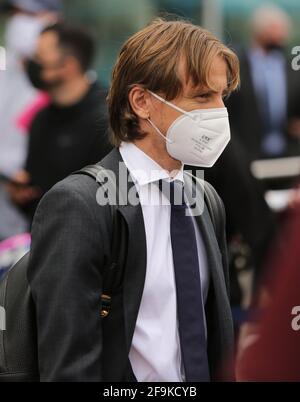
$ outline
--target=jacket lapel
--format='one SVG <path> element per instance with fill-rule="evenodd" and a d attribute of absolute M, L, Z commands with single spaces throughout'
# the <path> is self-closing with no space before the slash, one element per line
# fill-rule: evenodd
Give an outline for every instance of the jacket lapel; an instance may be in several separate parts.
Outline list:
<path fill-rule="evenodd" d="M 120 211 L 127 223 L 128 229 L 128 251 L 127 260 L 125 268 L 124 282 L 123 301 L 127 347 L 128 353 L 131 344 L 139 308 L 143 292 L 146 272 L 146 241 L 143 217 L 140 205 L 136 206 L 123 206 L 119 207 Z"/>
<path fill-rule="evenodd" d="M 124 317 L 127 351 L 129 353 L 139 308 L 143 292 L 145 280 L 147 255 L 146 254 L 146 239 L 143 215 L 141 205 L 131 205 L 125 202 L 125 205 L 119 205 L 117 209 L 121 214 L 126 222 L 128 230 L 128 241 L 127 260 L 124 269 L 123 296 Z M 132 180 L 127 180 L 127 186 L 119 186 L 119 163 L 123 161 L 119 151 L 116 147 L 107 157 L 102 160 L 100 164 L 106 169 L 113 171 L 116 177 L 117 188 L 122 192 L 122 198 L 128 201 L 128 194 L 133 191 L 134 184 Z M 126 170 L 127 176 L 130 174 L 126 168 Z"/>

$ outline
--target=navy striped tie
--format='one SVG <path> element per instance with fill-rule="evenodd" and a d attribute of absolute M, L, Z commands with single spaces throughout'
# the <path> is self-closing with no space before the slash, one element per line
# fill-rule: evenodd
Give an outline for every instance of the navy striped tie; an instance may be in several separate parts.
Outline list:
<path fill-rule="evenodd" d="M 161 190 L 165 193 L 166 184 L 170 185 L 168 197 L 171 205 L 171 222 L 170 229 L 173 257 L 177 297 L 177 309 L 179 328 L 179 334 L 182 358 L 185 371 L 185 377 L 186 381 L 191 382 L 210 381 L 207 353 L 207 345 L 205 332 L 204 313 L 198 255 L 196 237 L 193 219 L 188 213 L 188 208 L 184 200 L 184 193 L 183 184 L 179 182 L 166 183 L 161 181 L 160 186 Z"/>

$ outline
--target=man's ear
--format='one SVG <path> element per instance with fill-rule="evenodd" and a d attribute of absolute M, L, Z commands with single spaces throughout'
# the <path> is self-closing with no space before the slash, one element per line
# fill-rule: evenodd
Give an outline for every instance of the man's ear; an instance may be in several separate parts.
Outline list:
<path fill-rule="evenodd" d="M 146 119 L 149 118 L 150 114 L 150 96 L 148 92 L 143 88 L 137 85 L 136 85 L 130 90 L 129 95 L 129 101 L 132 109 L 137 116 L 142 119 Z"/>

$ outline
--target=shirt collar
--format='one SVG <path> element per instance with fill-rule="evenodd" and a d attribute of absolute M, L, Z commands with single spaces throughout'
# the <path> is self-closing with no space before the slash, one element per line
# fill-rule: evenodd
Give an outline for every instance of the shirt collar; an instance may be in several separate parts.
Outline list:
<path fill-rule="evenodd" d="M 184 182 L 183 169 L 183 163 L 174 177 L 171 177 L 168 171 L 164 169 L 144 152 L 133 143 L 131 142 L 122 142 L 120 148 L 120 152 L 123 159 L 134 181 L 140 186 L 146 185 L 160 180 L 166 180 L 170 181 L 177 180 Z"/>

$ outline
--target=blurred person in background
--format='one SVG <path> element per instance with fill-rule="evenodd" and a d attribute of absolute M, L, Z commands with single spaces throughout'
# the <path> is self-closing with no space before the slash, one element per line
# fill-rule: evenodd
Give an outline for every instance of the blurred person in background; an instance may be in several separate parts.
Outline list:
<path fill-rule="evenodd" d="M 288 212 L 289 216 L 284 225 L 270 256 L 266 269 L 266 274 L 258 293 L 256 303 L 257 312 L 248 323 L 243 326 L 239 341 L 236 373 L 239 381 L 300 381 L 300 298 L 299 294 L 300 272 L 300 256 L 299 239 L 300 217 L 300 200 L 299 195 Z"/>
<path fill-rule="evenodd" d="M 69 174 L 85 166 L 96 162 L 107 154 L 110 149 L 106 127 L 105 92 L 95 79 L 90 78 L 88 71 L 94 58 L 94 42 L 92 38 L 85 30 L 62 23 L 58 23 L 43 30 L 39 38 L 35 57 L 26 61 L 26 71 L 31 82 L 36 88 L 47 92 L 52 102 L 37 114 L 31 126 L 28 153 L 25 169 L 18 172 L 14 177 L 23 187 L 11 186 L 10 193 L 13 200 L 19 205 L 32 217 L 36 206 L 41 196 L 56 183 L 64 178 Z"/>
<path fill-rule="evenodd" d="M 60 7 L 60 0 L 8 0 L 0 2 L 0 10 L 8 17 L 4 34 L 6 54 L 6 70 L 0 72 L 0 158 L 0 173 L 1 177 L 0 186 L 0 240 L 28 230 L 28 223 L 26 218 L 11 201 L 4 185 L 22 166 L 25 159 L 27 143 L 27 137 L 18 124 L 19 117 L 27 106 L 34 102 L 39 93 L 32 86 L 25 74 L 23 66 L 23 61 L 34 53 L 36 42 L 40 32 L 47 25 L 58 18 Z"/>
<path fill-rule="evenodd" d="M 227 226 L 226 226 L 229 251 L 231 290 L 231 305 L 236 306 L 242 305 L 243 297 L 242 291 L 238 279 L 238 271 L 242 269 L 253 272 L 253 283 L 251 284 L 250 295 L 254 291 L 264 270 L 265 261 L 277 230 L 277 220 L 274 214 L 269 207 L 264 198 L 264 189 L 260 182 L 251 174 L 247 158 L 247 154 L 241 145 L 236 135 L 233 135 L 229 144 L 215 165 L 211 168 L 205 170 L 205 179 L 209 181 L 216 189 L 220 195 L 224 203 L 227 217 Z"/>
<path fill-rule="evenodd" d="M 272 158 L 300 154 L 299 142 L 300 134 L 300 112 L 299 108 L 300 92 L 300 77 L 298 72 L 294 72 L 284 51 L 289 36 L 290 26 L 290 19 L 284 11 L 273 5 L 264 5 L 255 11 L 251 21 L 251 47 L 240 53 L 241 77 L 241 89 L 231 97 L 227 103 L 230 113 L 230 121 L 233 134 L 237 135 L 248 154 L 250 161 L 261 158 Z"/>

